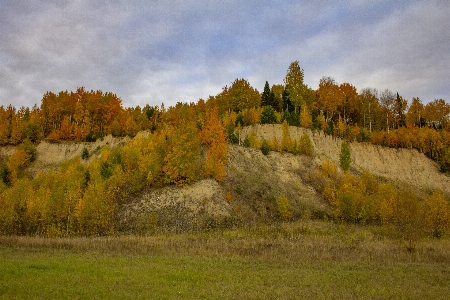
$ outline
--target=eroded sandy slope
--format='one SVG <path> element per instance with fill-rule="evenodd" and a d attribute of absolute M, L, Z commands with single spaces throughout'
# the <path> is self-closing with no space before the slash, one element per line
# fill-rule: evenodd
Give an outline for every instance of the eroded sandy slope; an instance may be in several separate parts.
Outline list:
<path fill-rule="evenodd" d="M 366 143 L 351 142 L 350 145 L 351 151 L 352 167 L 360 171 L 367 170 L 374 175 L 383 177 L 389 180 L 400 181 L 422 188 L 435 189 L 439 189 L 450 195 L 450 178 L 440 172 L 436 163 L 424 155 L 416 150 L 387 148 Z M 313 132 L 307 129 L 295 127 L 290 127 L 290 137 L 293 139 L 299 139 L 302 134 L 306 133 L 310 136 L 314 146 L 315 154 L 319 160 L 328 159 L 333 161 L 339 166 L 339 159 L 340 149 L 342 140 L 328 136 L 321 132 Z M 280 142 L 282 138 L 282 132 L 281 125 L 277 124 L 273 125 L 256 125 L 242 129 L 241 138 L 249 134 L 251 130 L 255 131 L 258 137 L 263 137 L 268 140 L 272 140 L 275 135 Z"/>

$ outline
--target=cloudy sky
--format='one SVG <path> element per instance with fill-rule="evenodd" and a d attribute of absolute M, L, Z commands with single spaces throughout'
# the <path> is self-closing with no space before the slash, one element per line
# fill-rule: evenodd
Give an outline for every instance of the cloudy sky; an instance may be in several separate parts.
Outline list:
<path fill-rule="evenodd" d="M 349 82 L 360 90 L 367 87 L 397 92 L 410 101 L 412 97 L 419 97 L 426 103 L 437 98 L 450 99 L 450 4 L 447 0 L 437 1 L 385 1 L 381 0 L 323 1 L 229 1 L 225 0 L 197 1 L 158 0 L 94 1 L 83 0 L 65 1 L 21 1 L 5 0 L 0 2 L 0 105 L 28 106 L 39 105 L 45 91 L 74 90 L 78 87 L 115 93 L 122 99 L 124 106 L 151 105 L 173 105 L 177 102 L 190 102 L 220 93 L 223 86 L 229 85 L 237 78 L 245 78 L 261 92 L 266 80 L 271 84 L 282 84 L 289 64 L 297 59 L 304 70 L 306 84 L 316 90 L 321 76 L 332 76 L 338 83 Z"/>

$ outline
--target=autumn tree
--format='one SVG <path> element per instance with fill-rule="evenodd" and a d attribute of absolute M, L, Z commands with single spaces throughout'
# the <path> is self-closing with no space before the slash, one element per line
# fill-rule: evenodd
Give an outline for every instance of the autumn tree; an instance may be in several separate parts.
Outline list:
<path fill-rule="evenodd" d="M 421 101 L 418 97 L 414 97 L 412 100 L 411 104 L 406 115 L 406 122 L 415 126 L 421 128 L 424 121 L 423 115 L 424 111 L 424 107 Z"/>
<path fill-rule="evenodd" d="M 379 100 L 383 114 L 385 118 L 386 129 L 389 131 L 389 129 L 393 127 L 393 123 L 392 125 L 390 124 L 394 122 L 393 118 L 394 116 L 394 106 L 396 98 L 394 93 L 387 89 L 385 89 L 380 95 Z"/>
<path fill-rule="evenodd" d="M 329 77 L 322 77 L 320 81 L 318 90 L 317 91 L 317 100 L 319 109 L 323 111 L 327 122 L 338 112 L 338 108 L 342 105 L 343 99 L 343 94 L 341 90 L 333 78 Z"/>
<path fill-rule="evenodd" d="M 376 89 L 369 88 L 365 88 L 360 92 L 358 99 L 361 104 L 362 114 L 362 118 L 360 125 L 366 128 L 371 132 L 374 124 L 376 112 L 379 111 L 379 104 L 377 95 L 378 93 Z"/>
<path fill-rule="evenodd" d="M 431 236 L 439 238 L 446 234 L 450 232 L 450 206 L 449 202 L 445 198 L 442 192 L 436 191 L 424 200 L 424 207 L 425 217 L 424 219 L 426 228 Z"/>
<path fill-rule="evenodd" d="M 356 103 L 358 94 L 356 88 L 352 85 L 348 83 L 342 83 L 339 87 L 340 90 L 342 94 L 342 103 L 340 107 L 339 106 L 339 111 L 345 124 L 349 124 L 348 123 L 352 124 L 356 123 L 352 119 L 351 117 L 354 113 L 356 109 Z"/>
<path fill-rule="evenodd" d="M 425 106 L 424 110 L 423 115 L 428 125 L 428 126 L 432 126 L 438 128 L 445 128 L 448 123 L 449 125 L 450 111 L 450 104 L 448 104 L 442 99 L 437 99 L 431 102 L 430 102 Z"/>
<path fill-rule="evenodd" d="M 228 154 L 228 147 L 225 130 L 218 115 L 218 109 L 214 109 L 206 116 L 205 124 L 200 133 L 201 143 L 207 147 L 206 155 L 202 173 L 207 177 L 211 176 L 218 181 L 224 180 L 226 176 L 226 166 Z"/>
<path fill-rule="evenodd" d="M 306 106 L 305 106 L 301 109 L 300 118 L 300 125 L 305 128 L 310 128 L 312 125 L 312 117 L 308 107 Z"/>
<path fill-rule="evenodd" d="M 233 110 L 237 112 L 246 109 L 255 108 L 261 106 L 261 96 L 257 90 L 253 88 L 247 80 L 243 79 L 236 79 L 232 84 L 228 90 L 229 109 Z"/>
<path fill-rule="evenodd" d="M 286 90 L 289 95 L 290 100 L 294 106 L 294 111 L 298 112 L 297 111 L 297 107 L 302 106 L 306 103 L 304 98 L 305 92 L 307 88 L 304 82 L 304 71 L 300 67 L 298 61 L 293 61 L 290 65 L 287 71 L 284 81 Z"/>

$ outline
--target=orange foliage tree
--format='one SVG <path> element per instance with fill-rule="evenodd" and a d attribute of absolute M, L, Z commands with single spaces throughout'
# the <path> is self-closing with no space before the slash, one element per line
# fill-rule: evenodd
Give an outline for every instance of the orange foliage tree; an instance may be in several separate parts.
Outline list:
<path fill-rule="evenodd" d="M 205 161 L 202 172 L 204 176 L 210 176 L 214 178 L 218 181 L 222 181 L 226 176 L 226 166 L 228 154 L 228 147 L 226 137 L 225 129 L 218 115 L 218 109 L 216 108 L 211 111 L 206 117 L 205 124 L 200 133 L 201 142 L 207 148 Z"/>

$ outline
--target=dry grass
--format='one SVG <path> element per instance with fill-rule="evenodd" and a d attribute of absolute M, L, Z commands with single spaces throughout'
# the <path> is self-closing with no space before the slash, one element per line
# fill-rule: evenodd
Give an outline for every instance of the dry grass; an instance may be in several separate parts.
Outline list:
<path fill-rule="evenodd" d="M 407 251 L 407 244 L 397 239 L 386 237 L 390 235 L 379 227 L 348 225 L 324 221 L 300 221 L 293 223 L 280 223 L 269 225 L 259 225 L 247 228 L 212 230 L 208 232 L 194 232 L 178 234 L 162 232 L 149 236 L 128 235 L 124 236 L 56 238 L 52 239 L 39 237 L 7 236 L 0 237 L 0 244 L 7 247 L 37 249 L 61 249 L 84 252 L 89 251 L 106 253 L 110 252 L 123 254 L 166 255 L 196 255 L 208 257 L 222 256 L 233 257 L 249 257 L 266 261 L 300 261 L 304 262 L 320 260 L 327 260 L 343 262 L 417 262 L 450 264 L 450 239 L 430 239 L 419 241 L 414 252 Z"/>
<path fill-rule="evenodd" d="M 78 237 L 53 239 L 21 236 L 0 237 L 0 299 L 84 299 L 89 298 L 140 299 L 342 299 L 447 299 L 450 292 L 450 243 L 448 239 L 421 241 L 414 252 L 408 252 L 404 244 L 379 232 L 381 228 L 343 225 L 322 221 L 304 221 L 233 229 L 225 229 L 177 234 L 161 232 L 151 236 Z"/>

